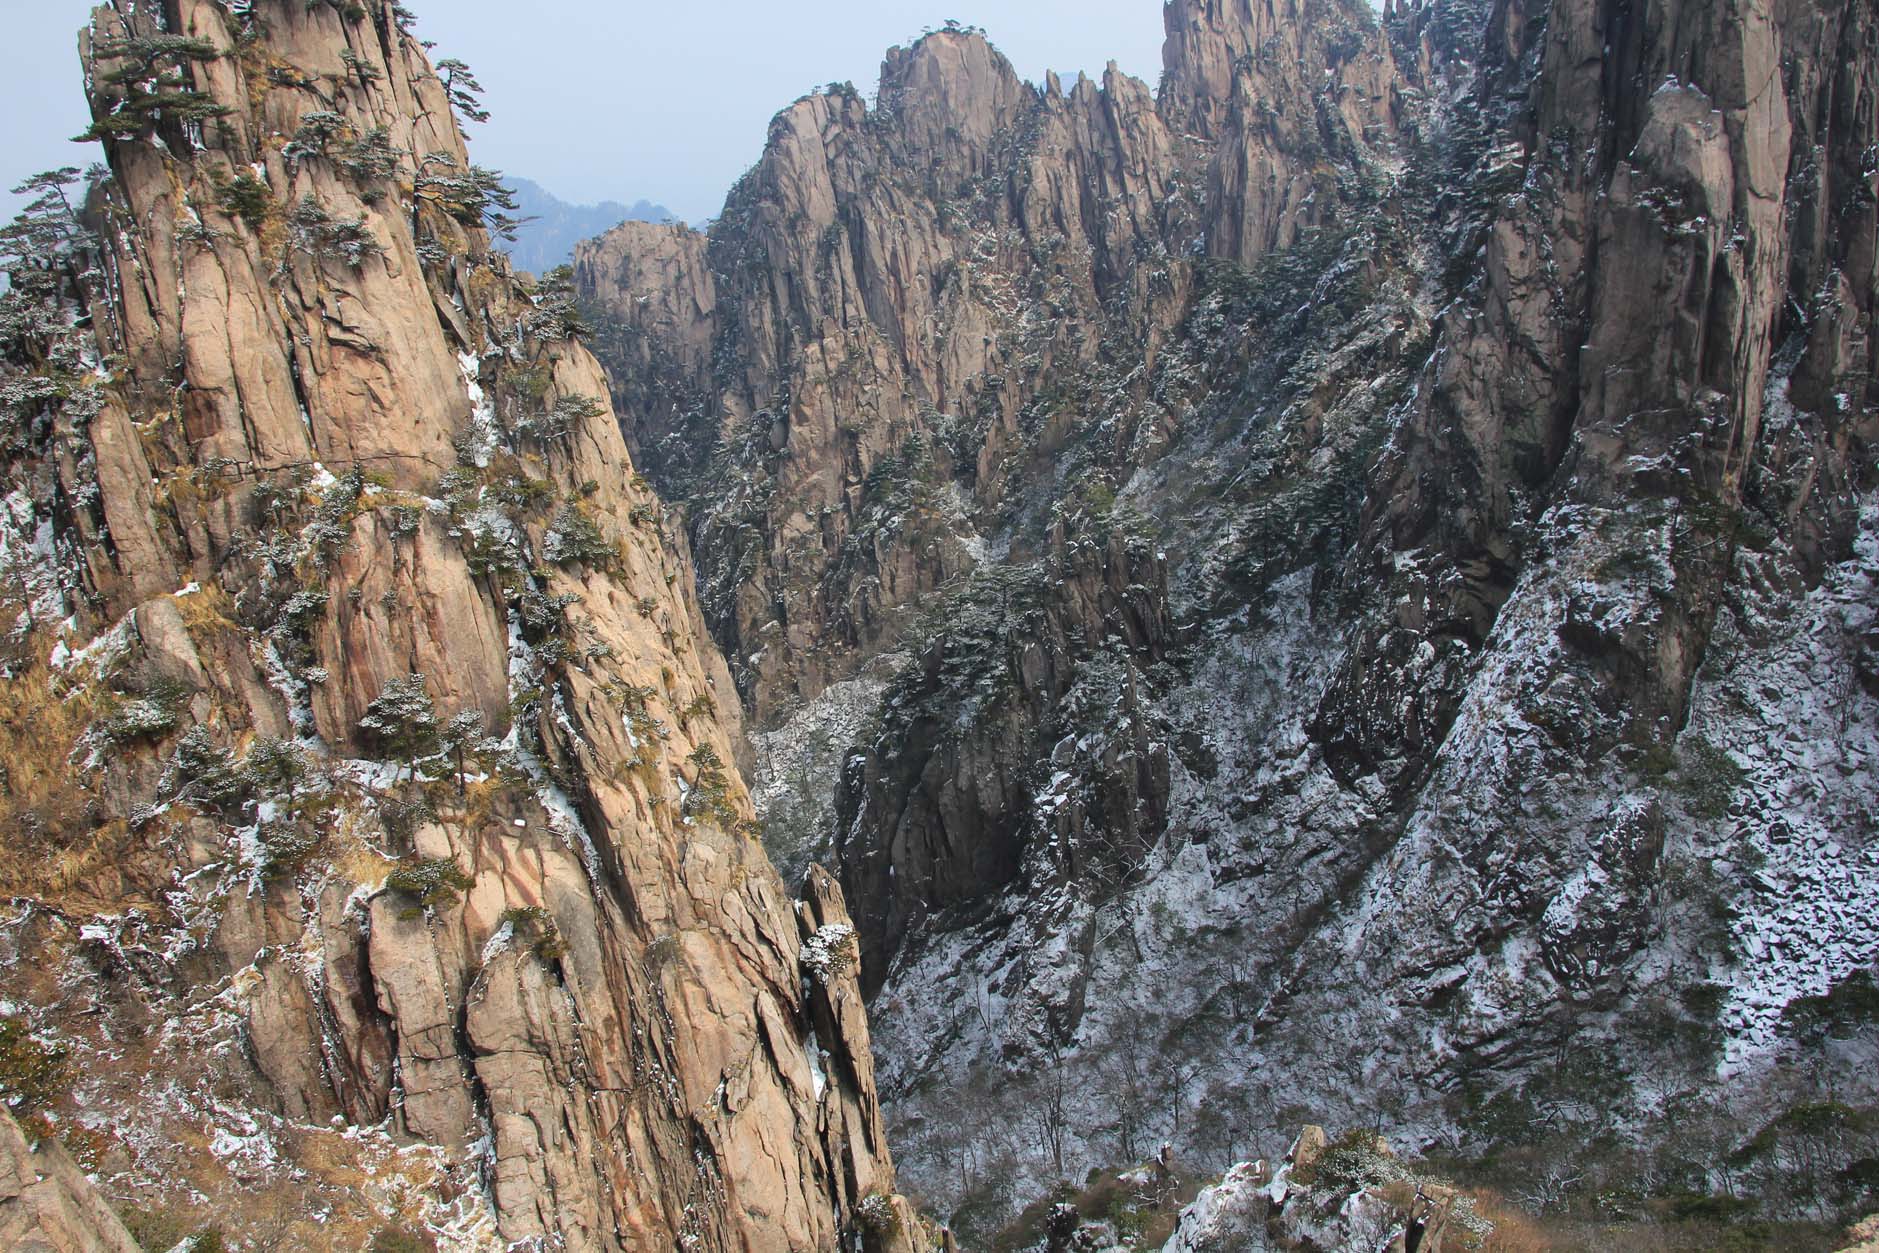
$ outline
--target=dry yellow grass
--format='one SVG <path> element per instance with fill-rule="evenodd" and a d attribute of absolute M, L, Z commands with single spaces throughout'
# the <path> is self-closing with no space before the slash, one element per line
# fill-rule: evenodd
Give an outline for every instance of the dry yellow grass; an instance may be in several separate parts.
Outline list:
<path fill-rule="evenodd" d="M 57 899 L 90 880 L 94 871 L 113 862 L 124 850 L 130 834 L 122 822 L 101 821 L 92 813 L 92 797 L 81 784 L 73 760 L 82 736 L 102 710 L 102 697 L 92 689 L 69 686 L 65 678 L 38 659 L 45 650 L 35 647 L 27 664 L 11 677 L 0 678 L 0 837 L 0 893 Z"/>
<path fill-rule="evenodd" d="M 368 822 L 356 813 L 348 810 L 343 812 L 322 846 L 324 858 L 336 876 L 355 885 L 381 884 L 395 863 L 370 846 L 365 837 L 365 832 L 370 829 Z"/>
<path fill-rule="evenodd" d="M 219 584 L 211 584 L 189 594 L 172 597 L 192 639 L 199 647 L 222 633 L 240 630 L 232 616 L 234 609 L 233 602 L 226 590 Z"/>
<path fill-rule="evenodd" d="M 463 793 L 459 795 L 454 774 L 439 782 L 437 787 L 427 790 L 439 819 L 472 830 L 480 829 L 491 822 L 496 802 L 507 791 L 499 781 L 489 778 L 467 781 Z"/>
<path fill-rule="evenodd" d="M 215 1231 L 237 1246 L 270 1249 L 368 1249 L 376 1233 L 402 1225 L 422 1229 L 426 1199 L 442 1182 L 423 1157 L 399 1159 L 397 1169 L 407 1186 L 371 1188 L 374 1178 L 383 1181 L 384 1163 L 371 1170 L 363 1159 L 371 1151 L 326 1131 L 276 1127 L 277 1143 L 294 1166 L 295 1176 L 242 1180 L 234 1177 L 206 1151 L 207 1140 L 189 1124 L 176 1124 L 179 1153 L 165 1164 L 167 1187 L 163 1192 L 120 1196 L 120 1211 L 148 1247 L 160 1248 L 199 1232 Z"/>

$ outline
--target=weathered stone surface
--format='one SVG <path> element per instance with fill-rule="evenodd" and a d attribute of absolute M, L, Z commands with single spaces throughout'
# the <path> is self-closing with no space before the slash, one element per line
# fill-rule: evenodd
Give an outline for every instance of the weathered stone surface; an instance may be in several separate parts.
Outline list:
<path fill-rule="evenodd" d="M 19 1253 L 138 1253 L 139 1246 L 68 1154 L 53 1140 L 30 1140 L 11 1113 L 0 1111 L 0 1243 Z"/>
<path fill-rule="evenodd" d="M 358 721 L 389 681 L 414 672 L 426 675 L 441 718 L 465 712 L 482 713 L 489 733 L 501 736 L 509 722 L 508 639 L 501 611 L 478 586 L 458 545 L 446 534 L 446 524 L 427 514 L 410 535 L 398 536 L 386 518 L 367 512 L 356 521 L 326 580 L 324 616 L 315 633 L 314 652 L 329 676 L 311 690 L 315 727 L 329 744 L 359 747 Z"/>
<path fill-rule="evenodd" d="M 101 708 L 149 691 L 136 724 L 74 762 L 98 826 L 135 849 L 118 873 L 144 892 L 97 924 L 57 914 L 70 987 L 96 987 L 96 1014 L 69 1031 L 80 1051 L 130 1039 L 86 1095 L 118 1162 L 110 1186 L 138 1196 L 172 1171 L 177 1194 L 209 1198 L 231 1240 L 298 1241 L 307 1214 L 353 1215 L 324 1238 L 362 1243 L 391 1222 L 434 1221 L 477 1249 L 539 1239 L 567 1249 L 836 1249 L 854 1236 L 860 1199 L 895 1192 L 854 971 L 807 990 L 793 903 L 750 832 L 731 677 L 703 629 L 684 541 L 639 479 L 566 292 L 524 286 L 490 248 L 451 103 L 398 5 L 181 2 L 100 7 L 82 39 L 95 115 L 122 128 L 105 143 L 113 175 L 88 206 L 100 236 L 92 333 L 99 356 L 123 363 L 53 470 L 72 485 L 49 525 L 87 545 L 60 663 Z M 137 122 L 112 71 L 153 47 L 212 117 Z M 422 675 L 423 695 L 371 735 L 359 723 L 393 680 Z M 22 990 L 35 1015 L 68 1013 L 63 985 Z M 217 1151 L 184 1162 L 165 1155 L 207 1125 Z M 812 902 L 818 918 L 846 917 L 832 887 Z M 683 316 L 711 316 L 708 283 Z M 37 446 L 7 473 L 41 473 Z M 9 965 L 8 996 L 34 973 Z"/>
<path fill-rule="evenodd" d="M 1061 590 L 1039 638 L 1012 643 L 1018 698 L 975 737 L 953 737 L 949 707 L 886 736 L 891 755 L 847 779 L 838 830 L 864 836 L 842 852 L 844 883 L 857 908 L 872 989 L 907 924 L 1007 888 L 1033 842 L 1057 841 L 1063 879 L 1111 873 L 1155 842 L 1166 807 L 1167 747 L 1138 719 L 1135 745 L 1068 764 L 1092 795 L 1060 808 L 1049 831 L 1030 830 L 1031 766 L 1051 744 L 1038 742 L 1085 659 L 1119 631 L 1138 666 L 1155 662 L 1166 633 L 1166 574 L 1106 535 L 1069 544 L 1053 533 L 1047 493 L 1075 429 L 1144 391 L 1140 371 L 1117 394 L 1079 395 L 1094 373 L 1138 356 L 1150 369 L 1196 286 L 1198 234 L 1209 260 L 1244 265 L 1293 244 L 1337 212 L 1345 196 L 1331 166 L 1395 142 L 1393 53 L 1373 15 L 1360 5 L 1258 3 L 1250 13 L 1171 9 L 1168 72 L 1161 99 L 1111 65 L 1099 80 L 1027 87 L 980 33 L 945 30 L 887 54 L 875 110 L 844 89 L 802 99 L 775 117 L 763 159 L 737 189 L 709 234 L 629 224 L 577 250 L 577 279 L 609 323 L 600 349 L 647 472 L 667 495 L 690 498 L 703 606 L 754 720 L 766 728 L 903 641 L 940 589 L 960 585 L 999 543 L 1012 561 L 1044 561 Z M 1144 426 L 1088 453 L 1092 480 L 1166 447 L 1167 426 Z M 909 704 L 937 696 L 943 657 L 932 655 L 925 693 L 902 693 Z"/>
<path fill-rule="evenodd" d="M 1294 1170 L 1306 1171 L 1314 1169 L 1330 1144 L 1324 1128 L 1316 1125 L 1307 1125 L 1300 1132 L 1293 1145 L 1290 1155 L 1290 1160 Z"/>
<path fill-rule="evenodd" d="M 1879 1214 L 1863 1220 L 1847 1231 L 1848 1243 L 1839 1253 L 1872 1253 L 1879 1248 Z"/>
<path fill-rule="evenodd" d="M 1191 235 L 1207 230 L 1210 254 L 1246 263 L 1293 242 L 1341 203 L 1340 189 L 1302 154 L 1328 126 L 1351 154 L 1392 138 L 1390 50 L 1363 6 L 1324 4 L 1303 24 L 1289 6 L 1261 2 L 1258 21 L 1292 42 L 1237 70 L 1242 21 L 1170 41 L 1168 86 L 1159 105 L 1145 86 L 1110 67 L 1099 79 L 1029 88 L 979 33 L 944 30 L 887 55 L 876 110 L 840 89 L 798 101 L 775 118 L 764 158 L 740 185 L 707 238 L 685 229 L 628 225 L 577 250 L 580 287 L 610 320 L 601 350 L 646 470 L 668 495 L 693 498 L 704 607 L 753 713 L 764 724 L 895 643 L 913 606 L 973 566 L 976 543 L 997 531 L 1032 476 L 1045 472 L 1058 435 L 1032 433 L 1039 399 L 1125 344 L 1151 362 L 1192 286 Z M 923 503 L 928 525 L 903 525 L 906 504 L 890 491 L 912 457 L 931 486 L 957 495 Z M 1237 91 L 1245 108 L 1205 123 Z M 1275 130 L 1261 110 L 1276 101 L 1288 119 Z M 1049 319 L 1020 314 L 1041 298 Z"/>
<path fill-rule="evenodd" d="M 983 655 L 942 643 L 916 658 L 888 690 L 879 738 L 850 760 L 838 794 L 837 853 L 845 890 L 858 901 L 866 988 L 878 989 L 902 940 L 939 914 L 985 901 L 1019 880 L 1030 847 L 1049 848 L 1049 879 L 1063 883 L 1116 878 L 1160 838 L 1170 784 L 1167 746 L 1137 693 L 1138 667 L 1153 664 L 1168 644 L 1165 565 L 1118 533 L 1098 538 L 1075 537 L 1054 533 L 1049 557 L 999 602 L 1005 621 L 988 624 L 988 638 L 972 641 Z M 1067 698 L 1086 672 L 1081 663 L 1107 643 L 1132 660 L 1113 688 L 1095 696 L 1127 730 L 1093 752 L 1060 735 Z M 1047 753 L 1054 773 L 1090 781 L 1090 789 L 1055 806 L 1044 831 L 1031 829 L 1033 762 Z M 963 707 L 956 702 L 956 674 L 968 665 L 985 671 L 988 683 L 1011 685 L 990 700 L 977 693 Z"/>

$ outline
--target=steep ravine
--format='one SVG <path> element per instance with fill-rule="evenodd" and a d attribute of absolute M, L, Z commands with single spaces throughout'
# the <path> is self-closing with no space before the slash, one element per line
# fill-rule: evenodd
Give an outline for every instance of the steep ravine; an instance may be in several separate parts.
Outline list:
<path fill-rule="evenodd" d="M 1870 6 L 1836 0 L 1450 0 L 1394 5 L 1175 0 L 1159 97 L 1126 76 L 1026 86 L 977 31 L 945 30 L 889 54 L 874 107 L 839 86 L 788 107 L 710 231 L 630 225 L 580 249 L 575 273 L 626 429 L 653 484 L 687 509 L 703 608 L 760 741 L 833 737 L 823 770 L 765 780 L 773 846 L 836 866 L 858 920 L 890 1130 L 910 1179 L 967 1223 L 984 1223 L 1088 1167 L 1141 1159 L 1161 1139 L 1216 1167 L 1276 1141 L 1300 1110 L 1470 1154 L 1518 1145 L 1508 1127 L 1541 1127 L 1569 1148 L 1609 1135 L 1707 1189 L 1763 1125 L 1812 1098 L 1874 1105 L 1871 1028 L 1822 1043 L 1795 1014 L 1879 962 L 1873 662 L 1876 206 L 1879 188 L 1879 25 Z"/>
<path fill-rule="evenodd" d="M 47 197 L 8 244 L 16 262 L 4 312 L 5 556 L 17 626 L 5 654 L 5 915 L 0 927 L 5 1093 L 31 1136 L 63 1139 L 148 1248 L 212 1228 L 242 1247 L 360 1247 L 404 1232 L 459 1249 L 891 1249 L 922 1237 L 894 1189 L 841 891 L 823 875 L 794 903 L 750 831 L 731 680 L 702 626 L 684 544 L 633 466 L 567 290 L 518 284 L 482 229 L 494 203 L 401 4 L 126 0 L 97 9 L 82 41 L 86 81 L 110 170 Z M 36 1235 L 58 1249 L 123 1248 L 105 1228 L 67 1221 L 89 1196 L 60 1164 Z"/>

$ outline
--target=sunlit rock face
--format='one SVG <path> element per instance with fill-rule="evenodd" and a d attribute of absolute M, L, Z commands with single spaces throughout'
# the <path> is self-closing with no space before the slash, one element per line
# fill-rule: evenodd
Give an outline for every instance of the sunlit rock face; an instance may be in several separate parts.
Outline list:
<path fill-rule="evenodd" d="M 121 1248 L 102 1219 L 77 1235 L 102 1195 L 161 1248 L 202 1230 L 280 1247 L 365 1247 L 383 1233 L 422 1232 L 451 1248 L 834 1249 L 858 1240 L 861 1204 L 907 1213 L 898 1245 L 920 1235 L 894 1188 L 853 960 L 800 965 L 812 937 L 852 932 L 838 887 L 823 875 L 794 903 L 751 832 L 731 679 L 702 625 L 684 543 L 634 467 L 567 290 L 519 282 L 489 243 L 493 178 L 472 165 L 454 117 L 460 86 L 429 63 L 401 4 L 178 1 L 99 7 L 81 41 L 109 176 L 47 202 L 8 304 L 5 332 L 7 556 L 29 598 L 8 655 L 7 811 L 11 908 L 0 932 L 4 1011 L 52 1054 L 27 1101 L 39 1132 L 64 1138 L 92 1175 L 15 1163 L 44 1219 L 29 1235 L 56 1248 Z"/>

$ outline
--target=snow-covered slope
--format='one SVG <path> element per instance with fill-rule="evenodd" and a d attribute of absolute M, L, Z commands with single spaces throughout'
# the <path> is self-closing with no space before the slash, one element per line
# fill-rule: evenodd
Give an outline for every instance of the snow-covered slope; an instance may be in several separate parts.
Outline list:
<path fill-rule="evenodd" d="M 1873 621 L 1875 170 L 1879 16 L 1858 3 L 1453 0 L 1391 5 L 1173 2 L 1160 95 L 1127 80 L 1027 88 L 976 35 L 949 31 L 890 55 L 880 108 L 838 92 L 797 102 L 712 233 L 622 231 L 594 251 L 588 277 L 623 329 L 608 365 L 660 488 L 689 499 L 706 610 L 761 735 L 876 658 L 901 659 L 843 760 L 831 845 L 856 915 L 888 1114 L 911 1179 L 974 1222 L 1163 1140 L 1218 1169 L 1275 1139 L 1292 1111 L 1475 1153 L 1541 1134 L 1633 1152 L 1704 1191 L 1768 1121 L 1815 1098 L 1873 1102 L 1870 1041 L 1820 1037 L 1802 1022 L 1874 964 Z"/>

